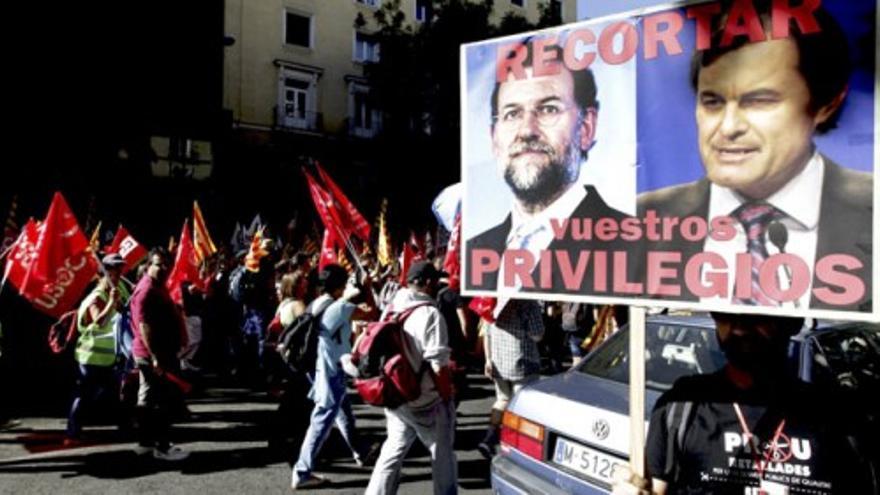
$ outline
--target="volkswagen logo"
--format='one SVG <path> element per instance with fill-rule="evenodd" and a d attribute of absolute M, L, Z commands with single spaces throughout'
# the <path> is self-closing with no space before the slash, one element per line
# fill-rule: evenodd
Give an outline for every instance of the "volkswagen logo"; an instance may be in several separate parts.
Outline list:
<path fill-rule="evenodd" d="M 602 419 L 598 419 L 593 423 L 592 430 L 593 434 L 600 440 L 606 440 L 610 433 L 610 425 L 606 420 Z"/>

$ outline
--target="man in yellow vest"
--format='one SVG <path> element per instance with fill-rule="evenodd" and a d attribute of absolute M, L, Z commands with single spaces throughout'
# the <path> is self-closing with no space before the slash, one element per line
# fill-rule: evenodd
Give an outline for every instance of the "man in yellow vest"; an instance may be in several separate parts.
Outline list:
<path fill-rule="evenodd" d="M 115 392 L 118 387 L 114 371 L 114 365 L 116 361 L 116 341 L 114 327 L 115 317 L 128 299 L 129 293 L 121 279 L 121 273 L 126 261 L 118 254 L 114 253 L 105 256 L 102 260 L 103 276 L 92 291 L 81 303 L 77 315 L 78 338 L 74 355 L 80 371 L 76 395 L 72 403 L 68 419 L 66 445 L 73 446 L 80 443 L 83 414 L 99 404 L 100 399 L 110 397 L 106 394 Z"/>

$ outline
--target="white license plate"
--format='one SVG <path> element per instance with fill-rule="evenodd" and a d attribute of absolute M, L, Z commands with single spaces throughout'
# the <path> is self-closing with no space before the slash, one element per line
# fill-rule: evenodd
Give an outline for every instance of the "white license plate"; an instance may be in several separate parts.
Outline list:
<path fill-rule="evenodd" d="M 560 465 L 591 478 L 610 484 L 615 466 L 625 466 L 627 462 L 618 458 L 569 440 L 558 437 L 551 461 L 556 464 Z"/>

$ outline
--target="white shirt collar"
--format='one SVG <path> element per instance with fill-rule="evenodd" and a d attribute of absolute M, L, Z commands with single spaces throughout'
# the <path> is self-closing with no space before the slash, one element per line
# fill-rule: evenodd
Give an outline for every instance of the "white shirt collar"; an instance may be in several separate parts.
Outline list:
<path fill-rule="evenodd" d="M 816 150 L 803 170 L 775 193 L 768 197 L 766 202 L 787 214 L 789 219 L 794 220 L 799 228 L 806 230 L 814 230 L 818 225 L 820 206 L 820 201 L 805 201 L 804 198 L 821 198 L 824 175 L 824 160 Z M 709 218 L 730 215 L 738 208 L 748 200 L 732 189 L 717 185 L 713 183 L 710 187 L 710 199 Z"/>
<path fill-rule="evenodd" d="M 551 219 L 565 219 L 569 218 L 578 206 L 587 196 L 587 191 L 583 184 L 578 183 L 574 183 L 566 192 L 550 205 L 539 213 L 533 216 L 529 217 L 522 213 L 516 207 L 512 208 L 511 219 L 511 229 L 508 235 L 507 244 L 509 244 L 519 230 L 524 227 L 528 230 L 534 230 L 543 225 L 549 231 L 551 231 L 550 223 Z"/>

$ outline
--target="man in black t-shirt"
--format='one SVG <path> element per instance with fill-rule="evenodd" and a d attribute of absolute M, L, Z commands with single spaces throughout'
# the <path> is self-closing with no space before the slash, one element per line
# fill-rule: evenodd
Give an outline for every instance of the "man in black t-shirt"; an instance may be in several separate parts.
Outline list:
<path fill-rule="evenodd" d="M 862 414 L 840 394 L 805 383 L 791 376 L 786 357 L 789 340 L 802 326 L 803 319 L 714 313 L 719 343 L 729 362 L 722 370 L 713 374 L 684 377 L 660 398 L 652 413 L 646 449 L 648 472 L 652 481 L 650 494 L 684 494 L 699 493 L 761 495 L 790 494 L 865 494 L 878 493 L 872 459 L 877 457 L 866 451 L 868 438 L 875 438 L 865 425 L 867 414 Z M 645 484 L 641 479 L 615 485 L 615 494 L 641 493 L 634 487 Z"/>

